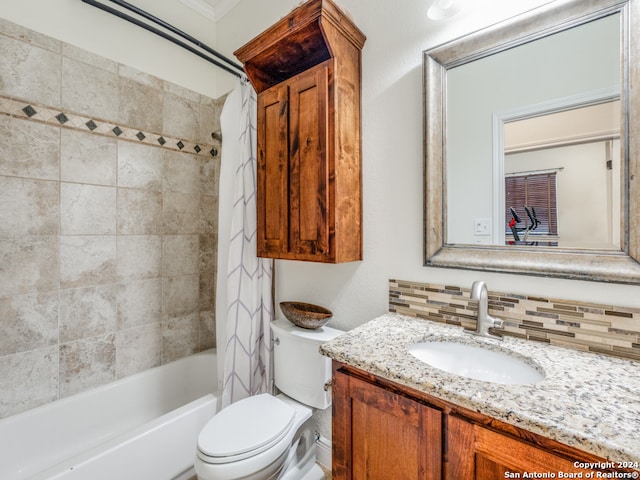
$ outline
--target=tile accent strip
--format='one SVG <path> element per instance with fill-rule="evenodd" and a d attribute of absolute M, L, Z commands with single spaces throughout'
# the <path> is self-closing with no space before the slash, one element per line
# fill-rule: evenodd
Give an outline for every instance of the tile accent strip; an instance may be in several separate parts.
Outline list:
<path fill-rule="evenodd" d="M 600 353 L 640 361 L 640 309 L 596 304 L 489 291 L 489 313 L 505 321 L 505 334 L 521 338 L 583 351 Z M 389 311 L 409 316 L 474 329 L 476 324 L 477 302 L 469 299 L 471 289 L 391 279 L 389 283 Z"/>
<path fill-rule="evenodd" d="M 123 125 L 119 125 L 98 119 L 71 112 L 63 112 L 53 107 L 39 105 L 34 103 L 8 97 L 0 96 L 0 114 L 49 124 L 116 138 L 123 140 L 155 146 L 181 152 L 210 157 L 215 157 L 219 154 L 217 146 L 205 144 L 198 144 L 182 139 L 174 138 L 161 134 L 149 132 Z"/>

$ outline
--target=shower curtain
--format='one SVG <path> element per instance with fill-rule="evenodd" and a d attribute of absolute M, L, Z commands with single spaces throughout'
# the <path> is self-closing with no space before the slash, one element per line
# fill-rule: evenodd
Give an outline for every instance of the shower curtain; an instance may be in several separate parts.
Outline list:
<path fill-rule="evenodd" d="M 256 257 L 256 118 L 257 114 L 256 95 L 251 85 L 245 80 L 240 80 L 225 102 L 221 116 L 223 142 L 222 153 L 221 184 L 225 179 L 224 175 L 227 168 L 227 177 L 233 186 L 220 192 L 227 191 L 227 203 L 221 198 L 220 210 L 226 205 L 230 212 L 230 223 L 228 233 L 228 258 L 225 269 L 221 268 L 218 275 L 221 281 L 225 281 L 226 297 L 224 317 L 217 318 L 226 322 L 226 339 L 218 343 L 218 347 L 224 346 L 223 393 L 223 407 L 248 396 L 271 391 L 272 370 L 270 333 L 269 324 L 273 317 L 272 283 L 273 261 Z M 216 308 L 219 313 L 223 308 Z"/>

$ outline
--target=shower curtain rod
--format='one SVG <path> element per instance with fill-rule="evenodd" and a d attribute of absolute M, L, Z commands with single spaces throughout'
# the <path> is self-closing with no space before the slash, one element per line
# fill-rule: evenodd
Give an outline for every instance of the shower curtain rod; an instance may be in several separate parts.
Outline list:
<path fill-rule="evenodd" d="M 141 16 L 179 36 L 218 58 L 226 63 L 226 65 L 200 51 L 188 44 L 169 34 L 119 10 L 108 6 L 96 0 L 82 0 L 82 2 L 90 5 L 130 22 L 167 40 L 185 49 L 220 68 L 240 78 L 245 77 L 243 67 L 191 36 L 160 19 L 137 7 L 123 0 L 108 0 L 124 8 Z"/>

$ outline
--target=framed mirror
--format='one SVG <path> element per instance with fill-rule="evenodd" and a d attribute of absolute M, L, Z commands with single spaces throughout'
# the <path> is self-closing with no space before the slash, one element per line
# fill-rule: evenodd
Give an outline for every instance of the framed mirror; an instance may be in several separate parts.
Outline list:
<path fill-rule="evenodd" d="M 640 0 L 558 0 L 530 12 L 424 52 L 425 171 L 424 194 L 424 229 L 425 265 L 623 283 L 640 284 L 640 188 L 637 184 L 640 165 L 640 56 Z"/>

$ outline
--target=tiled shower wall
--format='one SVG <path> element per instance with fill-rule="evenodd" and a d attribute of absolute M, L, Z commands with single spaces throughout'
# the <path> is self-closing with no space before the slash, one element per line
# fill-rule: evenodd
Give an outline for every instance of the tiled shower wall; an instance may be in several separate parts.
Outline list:
<path fill-rule="evenodd" d="M 489 291 L 489 314 L 505 320 L 504 334 L 579 350 L 606 354 L 640 361 L 640 309 L 573 301 L 565 299 L 544 298 L 511 293 Z M 414 317 L 475 329 L 477 314 L 477 301 L 470 300 L 470 289 L 400 280 L 389 280 L 389 303 L 390 311 Z"/>
<path fill-rule="evenodd" d="M 219 147 L 210 135 L 218 129 L 222 103 L 0 19 L 0 417 L 4 417 L 215 346 L 214 291 L 216 269 Z"/>

